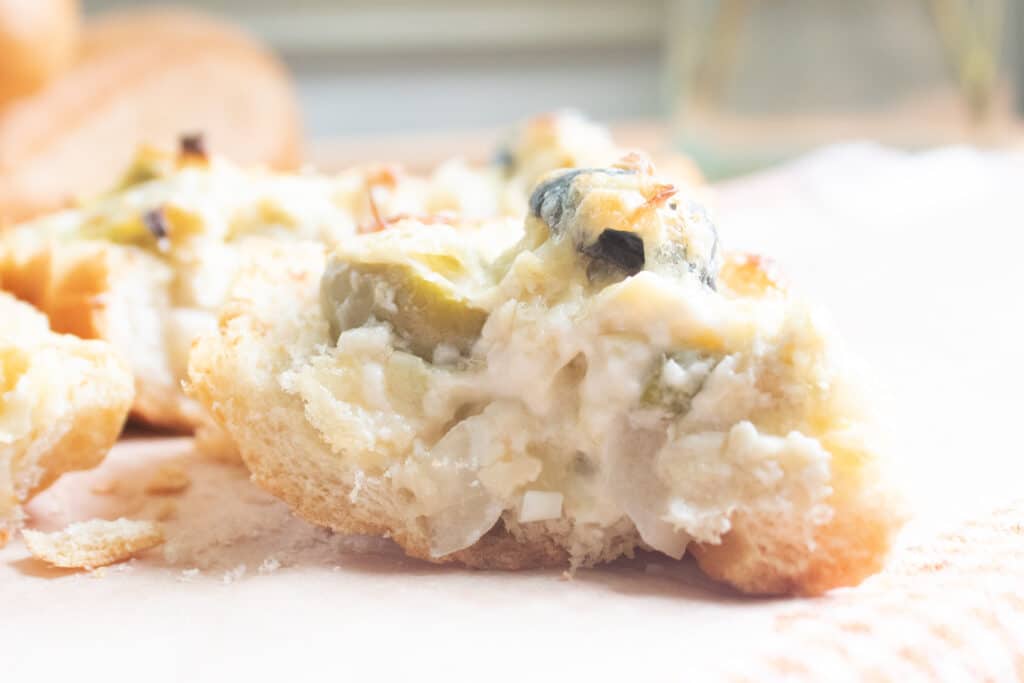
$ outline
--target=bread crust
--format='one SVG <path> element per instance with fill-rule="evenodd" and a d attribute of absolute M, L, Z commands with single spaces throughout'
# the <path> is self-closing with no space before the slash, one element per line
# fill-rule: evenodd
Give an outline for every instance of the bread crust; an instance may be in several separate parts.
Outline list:
<path fill-rule="evenodd" d="M 733 530 L 724 536 L 719 545 L 695 544 L 691 549 L 702 571 L 717 580 L 726 582 L 747 593 L 816 596 L 836 587 L 853 586 L 881 570 L 891 544 L 896 520 L 891 507 L 883 499 L 869 500 L 858 493 L 859 500 L 843 499 L 835 494 L 829 501 L 837 513 L 834 519 L 817 530 L 812 548 L 808 549 L 806 545 L 786 542 L 785 534 L 771 527 L 771 520 L 746 518 L 741 515 L 735 520 Z"/>
<path fill-rule="evenodd" d="M 20 505 L 51 484 L 64 472 L 92 467 L 100 463 L 120 433 L 133 397 L 132 379 L 128 369 L 106 343 L 50 333 L 42 315 L 8 295 L 0 293 L 0 312 L 13 333 L 0 334 L 0 359 L 5 362 L 0 418 L 6 415 L 23 416 L 5 429 L 0 429 L 0 545 L 20 526 L 22 517 Z"/>
<path fill-rule="evenodd" d="M 117 12 L 88 25 L 83 33 L 79 61 L 51 86 L 21 100 L 0 114 L 0 225 L 11 224 L 61 207 L 80 196 L 94 194 L 112 185 L 142 143 L 168 148 L 185 132 L 204 132 L 211 150 L 245 164 L 265 164 L 278 168 L 293 168 L 301 159 L 301 130 L 293 90 L 282 64 L 242 32 L 199 14 L 176 10 Z"/>

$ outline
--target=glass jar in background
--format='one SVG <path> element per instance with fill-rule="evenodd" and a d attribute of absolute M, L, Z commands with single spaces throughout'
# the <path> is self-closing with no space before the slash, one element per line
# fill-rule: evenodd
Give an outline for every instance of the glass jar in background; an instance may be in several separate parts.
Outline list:
<path fill-rule="evenodd" d="M 1016 0 L 674 0 L 668 61 L 673 101 L 673 137 L 680 148 L 693 156 L 712 179 L 749 171 L 831 142 L 866 139 L 903 147 L 914 148 L 965 142 L 984 145 L 1006 144 L 1022 136 L 1018 119 L 1020 91 L 1013 79 L 1016 54 L 1004 54 L 1003 46 L 1018 47 L 1009 35 L 1015 20 L 1024 19 Z"/>

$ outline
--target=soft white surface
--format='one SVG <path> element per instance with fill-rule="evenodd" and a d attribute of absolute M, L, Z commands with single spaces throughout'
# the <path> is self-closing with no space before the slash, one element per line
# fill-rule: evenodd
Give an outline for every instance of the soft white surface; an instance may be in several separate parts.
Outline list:
<path fill-rule="evenodd" d="M 98 576 L 49 570 L 28 558 L 19 540 L 0 552 L 0 680 L 49 680 L 61 674 L 75 680 L 217 680 L 270 679 L 409 680 L 663 680 L 740 664 L 789 613 L 810 609 L 808 601 L 742 599 L 702 579 L 691 565 L 650 556 L 563 580 L 557 572 L 486 573 L 428 566 L 402 557 L 384 542 L 334 537 L 289 517 L 283 506 L 248 484 L 241 469 L 198 459 L 185 440 L 123 443 L 99 472 L 70 475 L 29 507 L 37 525 L 46 528 L 92 514 L 158 515 L 167 503 L 140 494 L 146 480 L 166 459 L 179 462 L 190 470 L 193 485 L 176 502 L 167 546 Z M 884 410 L 899 455 L 911 464 L 912 498 L 921 507 L 957 515 L 1020 489 L 1024 448 L 1016 431 L 1022 410 L 1024 278 L 1018 256 L 1024 244 L 1024 158 L 952 149 L 915 157 L 864 146 L 824 151 L 780 172 L 720 188 L 716 203 L 725 244 L 773 254 L 805 292 L 828 305 L 855 350 L 889 390 Z M 117 494 L 93 495 L 88 482 L 119 480 Z M 818 602 L 857 600 L 851 591 Z M 932 511 L 921 526 L 935 524 Z"/>

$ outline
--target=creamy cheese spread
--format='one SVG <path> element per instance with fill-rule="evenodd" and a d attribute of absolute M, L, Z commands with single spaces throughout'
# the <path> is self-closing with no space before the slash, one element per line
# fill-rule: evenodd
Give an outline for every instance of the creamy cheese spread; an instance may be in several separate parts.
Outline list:
<path fill-rule="evenodd" d="M 718 543 L 738 510 L 778 516 L 812 543 L 813 530 L 830 519 L 829 497 L 838 467 L 856 468 L 862 443 L 857 406 L 836 347 L 821 317 L 790 297 L 768 267 L 755 258 L 724 256 L 715 227 L 703 209 L 685 191 L 661 181 L 641 157 L 629 157 L 617 166 L 554 172 L 544 177 L 533 192 L 525 225 L 509 220 L 466 221 L 457 225 L 429 225 L 413 220 L 399 222 L 386 232 L 358 236 L 341 244 L 330 258 L 322 281 L 323 339 L 309 357 L 299 357 L 281 379 L 284 389 L 302 398 L 307 418 L 336 453 L 367 477 L 383 478 L 407 494 L 408 514 L 427 520 L 433 555 L 442 556 L 472 545 L 507 512 L 522 522 L 571 521 L 581 555 L 602 542 L 602 531 L 630 520 L 647 545 L 679 558 L 690 541 Z"/>
<path fill-rule="evenodd" d="M 474 219 L 512 216 L 521 221 L 535 175 L 595 158 L 608 162 L 618 154 L 606 131 L 573 114 L 563 113 L 534 118 L 513 132 L 495 163 L 474 167 L 459 159 L 448 161 L 427 175 L 413 175 L 394 165 L 379 164 L 353 168 L 332 176 L 314 173 L 280 174 L 258 169 L 242 169 L 221 158 L 207 157 L 200 137 L 184 137 L 179 155 L 172 155 L 143 148 L 117 188 L 78 207 L 23 225 L 4 236 L 4 246 L 16 259 L 33 260 L 40 251 L 92 241 L 117 245 L 153 258 L 146 267 L 157 291 L 121 292 L 124 298 L 137 300 L 136 313 L 147 329 L 127 333 L 142 347 L 161 350 L 157 353 L 127 352 L 136 370 L 174 386 L 184 378 L 190 344 L 202 331 L 211 329 L 251 239 L 308 240 L 334 245 L 360 233 L 380 231 L 406 219 L 442 224 Z"/>

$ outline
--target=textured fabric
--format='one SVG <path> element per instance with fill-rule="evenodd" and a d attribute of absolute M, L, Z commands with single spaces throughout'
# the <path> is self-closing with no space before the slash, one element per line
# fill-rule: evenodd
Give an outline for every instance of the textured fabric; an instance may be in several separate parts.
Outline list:
<path fill-rule="evenodd" d="M 978 516 L 932 538 L 908 545 L 893 558 L 888 569 L 859 587 L 783 611 L 775 616 L 776 634 L 732 672 L 734 680 L 827 681 L 1024 681 L 1024 499 Z"/>

